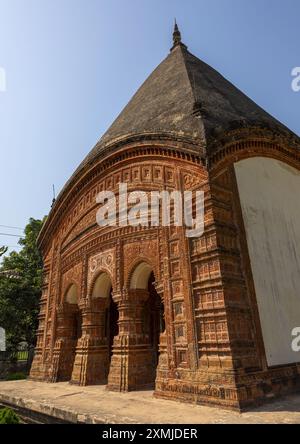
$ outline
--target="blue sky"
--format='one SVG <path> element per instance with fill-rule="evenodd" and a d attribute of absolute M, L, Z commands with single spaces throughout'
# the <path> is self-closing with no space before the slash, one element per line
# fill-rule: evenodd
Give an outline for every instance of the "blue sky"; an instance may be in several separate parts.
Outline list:
<path fill-rule="evenodd" d="M 5 68 L 7 92 L 0 92 L 0 154 L 1 163 L 0 186 L 0 224 L 23 228 L 30 217 L 40 218 L 48 213 L 52 198 L 52 183 L 56 186 L 57 193 L 78 165 L 150 73 L 167 55 L 171 46 L 174 17 L 176 17 L 185 43 L 191 52 L 211 65 L 273 115 L 300 135 L 300 93 L 293 92 L 291 86 L 291 69 L 300 65 L 299 34 L 300 0 L 57 0 L 0 0 L 0 68 Z M 17 238 L 0 235 L 0 244 L 17 245 Z M 21 231 L 0 227 L 0 232 L 17 234 Z"/>

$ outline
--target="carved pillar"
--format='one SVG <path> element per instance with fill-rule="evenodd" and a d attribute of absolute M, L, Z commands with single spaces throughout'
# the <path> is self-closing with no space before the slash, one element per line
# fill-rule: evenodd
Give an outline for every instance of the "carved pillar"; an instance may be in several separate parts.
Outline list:
<path fill-rule="evenodd" d="M 82 334 L 77 343 L 75 360 L 72 375 L 71 383 L 82 385 L 106 384 L 108 375 L 109 365 L 109 360 L 108 339 L 105 335 L 106 310 L 109 305 L 109 298 L 98 298 L 96 299 L 85 299 L 80 306 L 82 313 Z"/>
<path fill-rule="evenodd" d="M 149 342 L 149 336 L 143 332 L 143 311 L 145 302 L 149 296 L 148 290 L 129 290 L 124 289 L 120 295 L 114 295 L 114 299 L 118 305 L 119 315 L 119 334 L 115 337 L 113 347 L 113 353 L 108 380 L 108 389 L 116 391 L 127 391 L 140 389 L 148 387 L 153 384 L 155 377 L 153 373 L 153 354 Z"/>
<path fill-rule="evenodd" d="M 43 287 L 42 295 L 40 301 L 40 310 L 38 318 L 39 322 L 38 328 L 36 333 L 37 339 L 34 356 L 30 372 L 30 379 L 41 380 L 46 379 L 46 375 L 45 366 L 43 360 L 44 338 L 46 328 L 46 324 L 45 320 L 46 316 L 46 309 L 48 294 L 48 289 Z"/>
<path fill-rule="evenodd" d="M 165 328 L 163 332 L 160 333 L 159 344 L 159 358 L 157 368 L 157 374 L 159 378 L 167 378 L 168 376 L 169 367 L 168 362 L 168 349 L 167 338 L 165 312 L 164 314 Z M 163 284 L 161 283 L 156 282 L 155 287 L 156 291 L 165 307 Z"/>
<path fill-rule="evenodd" d="M 260 370 L 262 365 L 258 352 L 258 342 L 261 337 L 261 332 L 259 326 L 255 327 L 253 313 L 251 309 L 249 278 L 245 272 L 246 264 L 245 252 L 247 248 L 245 242 L 246 237 L 241 231 L 242 220 L 237 217 L 237 207 L 239 203 L 238 192 L 234 187 L 234 170 L 228 170 L 211 182 L 211 194 L 213 201 L 213 211 L 216 230 L 218 252 L 218 256 L 226 316 L 227 339 L 230 352 L 228 363 L 235 371 L 244 374 L 244 369 Z"/>
<path fill-rule="evenodd" d="M 43 254 L 44 269 L 43 274 L 42 293 L 40 301 L 39 326 L 37 332 L 37 341 L 33 360 L 30 372 L 30 378 L 38 380 L 48 380 L 52 353 L 52 349 L 54 345 L 51 341 L 54 326 L 55 298 L 55 291 L 57 280 L 57 273 L 59 257 L 59 247 L 54 241 L 53 244 L 47 252 L 47 254 Z"/>
<path fill-rule="evenodd" d="M 56 339 L 53 354 L 52 367 L 51 365 L 49 378 L 51 382 L 63 381 L 67 381 L 71 379 L 72 370 L 74 361 L 75 353 L 76 339 L 74 329 L 74 319 L 77 312 L 78 314 L 78 306 L 76 305 L 69 304 L 65 302 L 57 308 L 57 322 Z"/>

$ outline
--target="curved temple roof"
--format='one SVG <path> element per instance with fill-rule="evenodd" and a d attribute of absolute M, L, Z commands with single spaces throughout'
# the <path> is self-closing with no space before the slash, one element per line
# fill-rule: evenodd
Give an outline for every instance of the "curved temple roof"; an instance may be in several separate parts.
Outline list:
<path fill-rule="evenodd" d="M 232 124 L 248 127 L 254 126 L 258 124 L 272 128 L 278 131 L 293 133 L 265 111 L 211 67 L 190 53 L 187 48 L 181 41 L 181 36 L 176 23 L 173 38 L 174 44 L 169 55 L 152 73 L 139 89 L 111 126 L 92 150 L 81 165 L 79 169 L 87 163 L 92 163 L 109 146 L 122 139 L 140 135 L 153 134 L 167 134 L 181 136 L 199 142 L 199 153 L 202 145 L 207 146 L 209 139 L 214 136 L 215 131 L 226 131 Z"/>
<path fill-rule="evenodd" d="M 59 195 L 56 203 L 73 183 L 80 173 L 99 159 L 112 152 L 117 150 L 121 143 L 137 138 L 149 139 L 163 137 L 184 139 L 192 143 L 194 153 L 200 155 L 210 155 L 214 141 L 226 131 L 237 128 L 265 127 L 285 136 L 296 142 L 296 146 L 300 148 L 299 137 L 261 108 L 214 69 L 190 53 L 181 40 L 181 36 L 176 23 L 173 35 L 173 46 L 168 56 L 152 73 L 142 85 L 110 127 L 76 170 Z"/>

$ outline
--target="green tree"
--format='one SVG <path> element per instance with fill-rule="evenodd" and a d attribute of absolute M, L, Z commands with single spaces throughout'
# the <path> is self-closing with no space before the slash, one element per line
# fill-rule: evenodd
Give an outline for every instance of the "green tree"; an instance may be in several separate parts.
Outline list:
<path fill-rule="evenodd" d="M 42 259 L 36 244 L 37 237 L 44 221 L 31 218 L 24 232 L 25 236 L 18 241 L 22 248 L 20 252 L 13 251 L 7 256 L 3 258 L 3 262 L 0 266 L 0 324 L 6 331 L 7 349 L 14 351 L 20 341 L 26 341 L 29 345 L 34 345 L 38 317 L 39 305 L 39 301 L 41 293 L 42 269 Z"/>

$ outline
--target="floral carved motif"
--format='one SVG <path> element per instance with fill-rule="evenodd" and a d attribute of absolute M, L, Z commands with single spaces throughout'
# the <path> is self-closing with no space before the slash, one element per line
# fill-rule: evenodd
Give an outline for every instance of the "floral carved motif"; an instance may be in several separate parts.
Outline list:
<path fill-rule="evenodd" d="M 124 266 L 125 282 L 129 281 L 130 274 L 135 264 L 139 264 L 137 263 L 144 260 L 149 263 L 153 267 L 153 271 L 155 275 L 156 279 L 159 279 L 159 253 L 158 244 L 157 240 L 149 240 L 145 241 L 141 240 L 136 241 L 138 242 L 132 242 L 124 245 Z"/>
<path fill-rule="evenodd" d="M 110 278 L 111 276 L 113 287 L 115 282 L 115 249 L 111 249 L 99 253 L 89 258 L 88 265 L 88 276 L 87 283 L 88 293 L 90 292 L 93 284 L 94 280 L 101 271 L 105 271 L 109 274 Z"/>
<path fill-rule="evenodd" d="M 200 174 L 203 172 L 199 170 L 198 170 L 193 173 L 188 173 L 184 172 L 183 175 L 184 189 L 187 190 L 193 189 L 203 185 L 206 179 L 205 174 Z"/>

